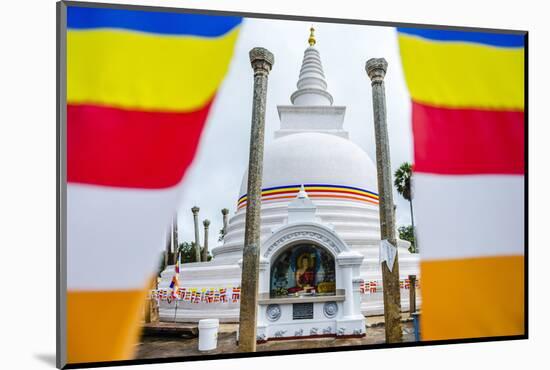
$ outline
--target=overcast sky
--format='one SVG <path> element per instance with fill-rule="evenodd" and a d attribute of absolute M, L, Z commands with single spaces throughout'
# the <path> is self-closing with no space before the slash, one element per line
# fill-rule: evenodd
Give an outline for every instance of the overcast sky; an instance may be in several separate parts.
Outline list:
<path fill-rule="evenodd" d="M 210 250 L 217 245 L 218 233 L 222 226 L 221 208 L 229 208 L 231 217 L 235 211 L 243 174 L 248 164 L 251 117 L 253 74 L 248 57 L 249 49 L 258 46 L 265 47 L 275 55 L 275 63 L 269 77 L 267 104 L 265 143 L 270 143 L 280 124 L 276 106 L 290 104 L 290 94 L 295 91 L 304 52 L 312 23 L 304 22 L 245 18 L 243 22 L 229 71 L 219 91 L 205 128 L 195 160 L 185 179 L 185 191 L 178 213 L 179 241 L 194 241 L 193 220 L 190 208 L 194 205 L 200 206 L 199 218 L 201 222 L 201 245 L 203 238 L 202 220 L 207 218 L 211 221 L 209 244 Z M 365 61 L 373 57 L 384 57 L 389 63 L 386 81 L 387 111 L 391 153 L 391 163 L 394 171 L 403 161 L 412 161 L 412 143 L 410 119 L 410 102 L 401 67 L 395 29 L 388 27 L 318 23 L 313 23 L 317 40 L 316 46 L 320 53 L 329 91 L 334 99 L 334 104 L 347 106 L 344 127 L 350 134 L 350 139 L 366 151 L 371 158 L 375 161 L 375 145 L 370 81 L 364 69 Z M 409 204 L 394 191 L 394 200 L 397 204 L 397 225 L 410 224 Z"/>

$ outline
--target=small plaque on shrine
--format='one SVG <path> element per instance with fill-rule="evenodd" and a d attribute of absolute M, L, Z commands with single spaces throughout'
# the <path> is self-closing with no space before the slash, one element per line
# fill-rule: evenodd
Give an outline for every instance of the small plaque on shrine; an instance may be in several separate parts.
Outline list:
<path fill-rule="evenodd" d="M 293 320 L 304 319 L 313 319 L 313 303 L 297 303 L 293 304 Z"/>

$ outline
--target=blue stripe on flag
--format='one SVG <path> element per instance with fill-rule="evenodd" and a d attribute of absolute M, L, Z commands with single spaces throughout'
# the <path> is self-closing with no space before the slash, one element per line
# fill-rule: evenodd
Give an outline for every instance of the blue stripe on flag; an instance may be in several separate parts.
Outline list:
<path fill-rule="evenodd" d="M 187 14 L 138 10 L 96 8 L 76 7 L 72 6 L 67 8 L 67 28 L 72 29 L 114 28 L 169 35 L 187 35 L 209 37 L 215 37 L 224 35 L 242 22 L 242 18 L 238 17 L 194 14 Z"/>
<path fill-rule="evenodd" d="M 508 47 L 513 48 L 524 47 L 524 35 L 497 33 L 478 32 L 466 31 L 442 30 L 411 28 L 396 28 L 399 33 L 417 36 L 436 41 L 457 41 L 477 43 L 500 47 Z"/>

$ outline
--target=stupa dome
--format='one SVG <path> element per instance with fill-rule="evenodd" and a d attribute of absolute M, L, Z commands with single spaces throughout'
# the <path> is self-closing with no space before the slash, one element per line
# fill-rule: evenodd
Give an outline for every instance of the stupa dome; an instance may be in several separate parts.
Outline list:
<path fill-rule="evenodd" d="M 316 132 L 306 132 L 289 134 L 274 140 L 271 144 L 266 146 L 264 153 L 263 182 L 262 189 L 305 184 L 346 186 L 359 188 L 377 193 L 376 169 L 372 160 L 358 145 L 347 139 L 332 134 Z M 247 174 L 245 172 L 241 185 L 239 196 L 245 195 L 247 191 Z"/>

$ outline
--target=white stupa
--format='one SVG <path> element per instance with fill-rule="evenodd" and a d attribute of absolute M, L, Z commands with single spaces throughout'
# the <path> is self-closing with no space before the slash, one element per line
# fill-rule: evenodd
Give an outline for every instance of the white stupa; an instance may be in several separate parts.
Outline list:
<path fill-rule="evenodd" d="M 381 274 L 379 259 L 380 231 L 376 169 L 372 159 L 357 145 L 349 139 L 349 135 L 344 126 L 346 107 L 333 105 L 333 97 L 328 91 L 319 51 L 315 46 L 315 39 L 310 36 L 310 46 L 305 50 L 296 90 L 290 97 L 291 105 L 278 105 L 280 129 L 275 132 L 275 139 L 265 148 L 263 174 L 261 221 L 261 249 L 270 248 L 265 243 L 276 233 L 287 225 L 293 216 L 288 207 L 290 202 L 297 198 L 301 187 L 316 208 L 315 217 L 317 222 L 330 230 L 353 251 L 364 256 L 358 274 L 366 283 L 377 282 L 378 288 L 376 292 L 361 295 L 361 312 L 366 316 L 383 314 L 383 295 L 380 290 Z M 239 287 L 241 277 L 240 264 L 244 241 L 247 185 L 247 172 L 243 178 L 235 211 L 229 221 L 228 229 L 222 244 L 212 250 L 213 258 L 210 262 L 183 264 L 179 278 L 181 288 L 196 288 Z M 176 315 L 177 321 L 194 321 L 205 318 L 218 318 L 222 321 L 237 321 L 239 313 L 238 303 L 213 304 L 180 302 Z M 411 274 L 419 275 L 418 255 L 408 252 L 409 242 L 399 240 L 398 245 L 400 277 L 404 280 Z M 161 302 L 160 309 L 161 320 L 174 320 L 174 303 Z M 168 288 L 175 269 L 170 265 L 162 274 L 161 288 Z M 401 306 L 404 311 L 408 310 L 408 289 L 401 289 Z M 296 236 L 288 235 L 288 243 L 297 243 Z M 307 233 L 309 222 L 300 229 Z"/>

